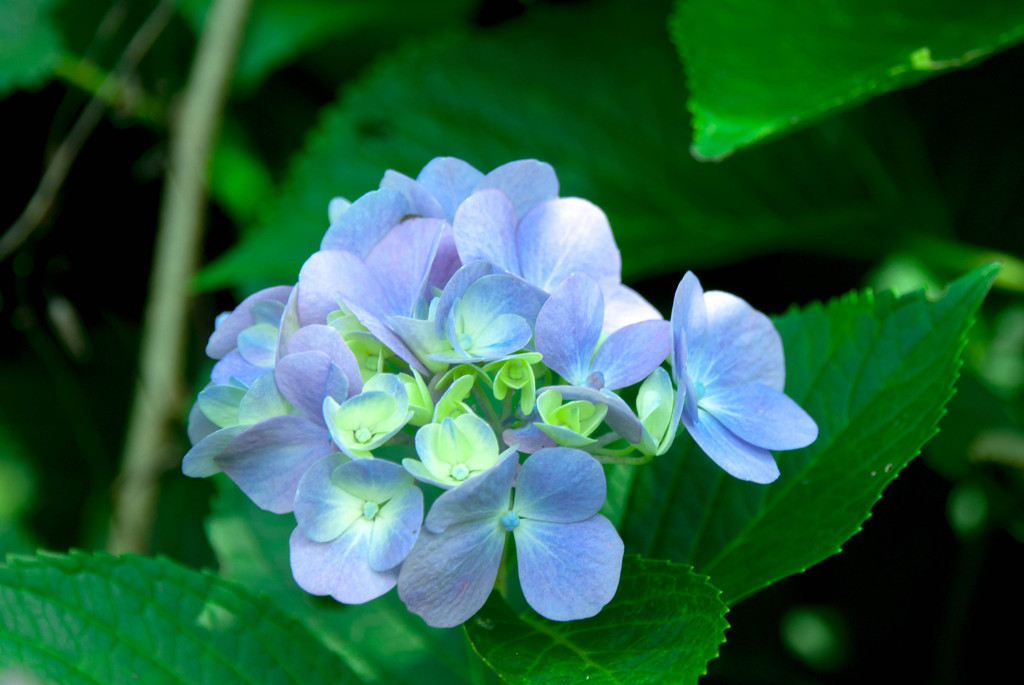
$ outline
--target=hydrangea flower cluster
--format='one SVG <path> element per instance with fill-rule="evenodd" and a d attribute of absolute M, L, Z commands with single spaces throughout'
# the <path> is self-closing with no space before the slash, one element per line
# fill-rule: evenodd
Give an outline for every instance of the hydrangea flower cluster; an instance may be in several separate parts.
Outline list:
<path fill-rule="evenodd" d="M 624 544 L 601 510 L 607 493 L 603 463 L 644 463 L 668 451 L 681 423 L 709 457 L 736 478 L 767 484 L 780 475 L 770 451 L 801 448 L 816 439 L 816 423 L 785 393 L 782 341 L 768 318 L 734 295 L 704 291 L 694 274 L 687 272 L 676 292 L 670 322 L 620 279 L 620 255 L 604 212 L 584 199 L 558 197 L 558 181 L 550 165 L 531 160 L 511 162 L 484 174 L 457 158 L 436 158 L 414 178 L 388 170 L 378 188 L 350 204 L 338 197 L 329 204 L 330 225 L 318 250 L 301 268 L 297 284 L 259 291 L 219 318 L 206 350 L 217 362 L 190 415 L 189 434 L 194 445 L 182 461 L 184 474 L 200 478 L 224 471 L 259 507 L 277 513 L 294 512 L 297 524 L 290 541 L 292 573 L 302 589 L 347 603 L 362 603 L 396 588 L 409 609 L 435 627 L 457 626 L 478 611 L 504 574 L 507 547 L 513 544 L 522 593 L 533 610 L 554 621 L 592 617 L 614 597 L 619 580 Z M 632 407 L 619 392 L 638 385 Z"/>

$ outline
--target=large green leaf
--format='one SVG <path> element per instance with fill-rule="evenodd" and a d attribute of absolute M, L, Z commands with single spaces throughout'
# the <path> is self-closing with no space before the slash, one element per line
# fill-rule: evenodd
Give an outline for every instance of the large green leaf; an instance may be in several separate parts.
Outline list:
<path fill-rule="evenodd" d="M 60 0 L 4 0 L 0 5 L 0 97 L 6 96 L 10 91 L 20 88 L 32 89 L 41 85 L 51 76 L 63 50 L 63 41 L 53 22 L 52 15 L 53 10 Z"/>
<path fill-rule="evenodd" d="M 499 596 L 493 595 L 477 615 L 464 626 L 478 653 L 504 680 L 513 685 L 537 685 L 569 683 L 607 684 L 694 683 L 706 670 L 707 663 L 718 655 L 718 647 L 724 640 L 726 607 L 719 598 L 720 591 L 687 566 L 626 556 L 616 597 L 595 617 L 579 621 L 561 622 L 547 620 L 530 611 L 517 618 Z"/>
<path fill-rule="evenodd" d="M 327 225 L 327 203 L 333 195 L 355 198 L 375 188 L 388 167 L 413 175 L 434 156 L 455 155 L 485 171 L 514 159 L 535 157 L 553 163 L 565 194 L 586 197 L 606 210 L 622 251 L 625 278 L 733 260 L 746 255 L 783 250 L 813 251 L 873 257 L 881 254 L 911 226 L 945 226 L 942 201 L 932 186 L 914 125 L 897 103 L 880 103 L 866 115 L 857 113 L 723 165 L 700 165 L 688 153 L 684 76 L 665 30 L 666 3 L 612 3 L 531 8 L 525 16 L 496 29 L 410 46 L 383 60 L 327 110 L 296 161 L 265 219 L 235 249 L 201 273 L 198 284 L 204 288 L 294 282 L 300 265 L 317 246 Z"/>
<path fill-rule="evenodd" d="M 687 69 L 692 96 L 689 107 L 694 114 L 694 154 L 703 159 L 721 159 L 737 148 L 807 123 L 838 109 L 855 105 L 882 92 L 912 85 L 940 71 L 965 65 L 1024 39 L 1024 4 L 1002 0 L 791 0 L 763 3 L 740 0 L 679 0 L 671 22 L 671 31 Z"/>
<path fill-rule="evenodd" d="M 934 433 L 957 378 L 966 332 L 998 269 L 989 264 L 952 283 L 943 298 L 930 302 L 921 291 L 898 298 L 891 293 L 851 293 L 831 303 L 792 310 L 776 320 L 787 354 L 786 392 L 816 418 L 820 437 L 806 449 L 776 453 L 782 476 L 769 486 L 738 481 L 721 471 L 688 440 L 637 473 L 623 530 L 628 549 L 691 564 L 723 590 L 726 601 L 732 603 L 781 578 L 804 569 L 841 550 L 839 546 L 856 533 L 885 488 Z"/>
<path fill-rule="evenodd" d="M 321 640 L 341 656 L 366 682 L 386 684 L 443 685 L 480 681 L 474 674 L 474 667 L 486 673 L 458 630 L 435 630 L 404 608 L 394 591 L 367 604 L 356 606 L 341 605 L 331 599 L 311 596 L 297 586 L 291 574 L 288 539 L 296 524 L 293 516 L 273 514 L 259 509 L 225 477 L 218 477 L 219 496 L 208 524 L 210 540 L 221 566 L 221 575 L 268 594 L 287 612 L 299 619 Z"/>
<path fill-rule="evenodd" d="M 343 663 L 304 629 L 266 600 L 211 575 L 192 571 L 164 559 L 75 554 L 68 556 L 47 555 L 34 558 L 13 558 L 0 569 L 0 669 L 31 674 L 43 682 L 64 685 L 138 683 L 195 685 L 199 683 L 295 684 L 308 685 L 359 682 Z"/>

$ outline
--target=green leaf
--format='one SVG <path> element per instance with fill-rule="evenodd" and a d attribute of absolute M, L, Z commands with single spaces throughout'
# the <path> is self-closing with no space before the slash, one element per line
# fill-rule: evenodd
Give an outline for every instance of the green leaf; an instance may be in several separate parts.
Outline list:
<path fill-rule="evenodd" d="M 579 621 L 559 622 L 548 620 L 531 611 L 518 618 L 495 593 L 476 616 L 464 626 L 477 652 L 504 680 L 513 685 L 536 685 L 586 682 L 590 684 L 695 683 L 724 640 L 726 607 L 719 598 L 720 591 L 687 566 L 629 556 L 624 559 L 621 581 L 614 599 L 595 617 Z"/>
<path fill-rule="evenodd" d="M 299 589 L 291 575 L 288 538 L 296 525 L 292 515 L 277 515 L 258 509 L 227 477 L 218 477 L 218 497 L 208 523 L 209 537 L 225 577 L 266 593 L 283 609 L 306 625 L 318 638 L 339 655 L 366 683 L 425 685 L 453 685 L 470 681 L 473 665 L 480 663 L 457 630 L 430 629 L 419 617 L 409 613 L 393 591 L 364 605 L 350 606 L 339 604 L 332 599 L 312 596 Z"/>
<path fill-rule="evenodd" d="M 885 487 L 937 431 L 936 425 L 953 390 L 968 329 L 999 267 L 991 265 L 977 269 L 951 284 L 943 298 L 930 302 L 921 291 L 897 299 L 892 293 L 851 293 L 830 303 L 792 310 L 775 321 L 784 341 L 787 363 L 786 392 L 810 413 L 819 425 L 819 438 L 808 448 L 775 454 L 782 476 L 768 487 L 744 482 L 724 474 L 688 439 L 637 474 L 623 531 L 627 549 L 691 564 L 700 572 L 708 574 L 730 604 L 781 578 L 800 571 L 841 550 L 840 545 L 858 531 Z"/>
<path fill-rule="evenodd" d="M 689 0 L 676 2 L 670 30 L 687 70 L 692 97 L 688 106 L 694 115 L 694 155 L 702 159 L 720 159 L 741 147 L 859 103 L 881 93 L 915 84 L 941 71 L 965 65 L 1024 40 L 1024 4 L 995 0 L 965 3 L 959 0 L 795 0 L 761 3 L 738 0 Z"/>
<path fill-rule="evenodd" d="M 916 126 L 896 103 L 880 103 L 866 115 L 859 112 L 719 166 L 698 164 L 687 152 L 684 76 L 664 28 L 666 3 L 615 3 L 530 8 L 524 17 L 496 29 L 409 46 L 382 60 L 335 104 L 327 108 L 264 219 L 233 250 L 203 271 L 196 284 L 203 288 L 295 282 L 300 265 L 316 249 L 327 226 L 327 202 L 337 194 L 353 199 L 375 188 L 388 167 L 414 176 L 433 156 L 454 155 L 486 171 L 511 160 L 532 157 L 551 162 L 560 178 L 562 196 L 582 196 L 598 204 L 608 215 L 622 253 L 624 278 L 724 262 L 759 253 L 794 250 L 877 257 L 912 226 L 945 227 L 943 204 L 930 179 Z"/>
<path fill-rule="evenodd" d="M 34 558 L 12 558 L 0 570 L 0 665 L 61 685 L 137 683 L 262 683 L 330 684 L 358 682 L 341 661 L 318 643 L 309 633 L 267 601 L 214 576 L 186 569 L 168 560 L 127 556 L 119 558 L 73 553 L 69 556 L 47 555 Z"/>
<path fill-rule="evenodd" d="M 405 0 L 376 0 L 372 2 L 357 0 L 262 0 L 253 5 L 239 54 L 235 77 L 236 85 L 249 90 L 253 89 L 269 74 L 293 61 L 304 53 L 332 42 L 346 45 L 346 52 L 365 34 L 372 31 L 384 34 L 373 36 L 379 42 L 394 34 L 420 32 L 427 26 L 438 29 L 453 21 L 467 18 L 473 7 L 471 0 L 444 0 L 427 3 L 410 3 Z M 181 9 L 196 31 L 201 27 L 210 4 L 210 0 L 186 0 Z M 332 50 L 331 55 L 336 58 L 338 53 Z"/>
<path fill-rule="evenodd" d="M 4 0 L 0 5 L 0 99 L 18 88 L 31 89 L 39 87 L 51 76 L 63 51 L 63 41 L 53 22 L 52 12 L 61 0 Z"/>

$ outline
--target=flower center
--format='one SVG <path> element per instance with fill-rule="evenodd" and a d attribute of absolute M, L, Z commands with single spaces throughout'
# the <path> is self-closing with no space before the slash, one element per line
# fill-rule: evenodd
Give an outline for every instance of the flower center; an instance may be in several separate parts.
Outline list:
<path fill-rule="evenodd" d="M 469 469 L 463 464 L 456 464 L 451 468 L 450 473 L 452 478 L 458 481 L 464 481 L 469 475 Z"/>
<path fill-rule="evenodd" d="M 705 397 L 706 393 L 705 387 L 702 382 L 697 382 L 694 387 L 696 395 L 696 399 L 698 403 Z"/>
<path fill-rule="evenodd" d="M 501 517 L 500 522 L 505 531 L 510 532 L 514 530 L 520 523 L 520 519 L 514 512 L 510 510 Z"/>
<path fill-rule="evenodd" d="M 357 429 L 354 433 L 354 437 L 357 442 L 361 444 L 365 444 L 369 442 L 372 438 L 372 434 L 370 430 L 366 427 L 362 427 Z"/>
<path fill-rule="evenodd" d="M 464 350 L 469 350 L 473 346 L 474 342 L 473 337 L 466 333 L 462 333 L 459 337 L 459 343 Z"/>
<path fill-rule="evenodd" d="M 366 519 L 371 520 L 375 517 L 379 510 L 379 506 L 374 502 L 368 501 L 364 503 L 363 511 L 363 515 Z"/>

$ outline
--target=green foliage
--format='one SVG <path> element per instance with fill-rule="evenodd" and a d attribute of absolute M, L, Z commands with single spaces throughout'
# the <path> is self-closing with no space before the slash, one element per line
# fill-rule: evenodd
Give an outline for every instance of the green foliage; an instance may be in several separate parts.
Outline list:
<path fill-rule="evenodd" d="M 53 22 L 52 13 L 61 0 L 4 0 L 0 5 L 0 98 L 17 89 L 35 89 L 44 83 L 51 75 L 63 50 L 63 41 Z"/>
<path fill-rule="evenodd" d="M 432 629 L 406 610 L 393 592 L 366 605 L 348 606 L 339 604 L 332 599 L 314 597 L 301 590 L 292 578 L 288 555 L 288 539 L 296 524 L 293 516 L 272 514 L 258 508 L 226 478 L 218 476 L 219 494 L 207 528 L 224 577 L 266 593 L 287 612 L 298 618 L 325 644 L 340 655 L 367 683 L 424 685 L 475 682 L 471 660 L 476 660 L 457 630 Z"/>
<path fill-rule="evenodd" d="M 637 474 L 623 531 L 628 549 L 692 564 L 700 572 L 709 574 L 730 605 L 780 578 L 803 570 L 840 550 L 840 545 L 857 532 L 885 487 L 933 435 L 957 377 L 967 330 L 999 267 L 989 264 L 953 282 L 941 300 L 929 301 L 921 290 L 897 299 L 892 292 L 850 294 L 830 303 L 794 309 L 776 320 L 787 353 L 787 392 L 816 419 L 820 432 L 817 441 L 805 449 L 776 454 L 783 475 L 767 488 L 731 478 L 711 462 L 688 440 Z"/>
<path fill-rule="evenodd" d="M 547 620 L 530 611 L 517 618 L 500 597 L 494 594 L 480 612 L 464 627 L 479 655 L 511 685 L 540 685 L 572 682 L 601 684 L 694 683 L 706 670 L 706 664 L 717 655 L 718 646 L 724 641 L 726 607 L 719 598 L 720 593 L 705 577 L 695 574 L 690 567 L 635 557 L 626 557 L 616 597 L 594 618 L 564 623 Z"/>
<path fill-rule="evenodd" d="M 122 558 L 74 553 L 69 556 L 46 555 L 35 558 L 12 558 L 0 571 L 0 665 L 28 673 L 45 682 L 66 685 L 104 683 L 262 683 L 331 684 L 359 682 L 336 657 L 316 642 L 309 633 L 266 600 L 213 576 L 192 571 L 167 560 L 127 556 Z"/>
<path fill-rule="evenodd" d="M 263 221 L 232 250 L 199 274 L 199 288 L 293 282 L 304 259 L 317 247 L 327 224 L 327 201 L 338 194 L 351 200 L 375 188 L 387 167 L 413 175 L 435 155 L 457 155 L 485 171 L 513 159 L 534 157 L 551 163 L 559 174 L 563 195 L 586 197 L 607 212 L 622 254 L 625 278 L 701 266 L 778 249 L 879 256 L 911 226 L 945 225 L 940 199 L 923 164 L 916 133 L 905 112 L 886 105 L 864 117 L 854 116 L 714 168 L 698 163 L 687 154 L 684 76 L 665 36 L 664 13 L 606 1 L 580 12 L 570 8 L 535 8 L 524 17 L 492 31 L 429 41 L 384 58 L 337 103 L 327 108 Z"/>
<path fill-rule="evenodd" d="M 955 0 L 787 0 L 783 2 L 761 3 L 738 0 L 693 0 L 677 2 L 671 22 L 671 31 L 687 70 L 692 94 L 689 106 L 694 115 L 694 155 L 702 159 L 719 160 L 741 147 L 859 103 L 882 92 L 912 85 L 942 70 L 963 66 L 1024 39 L 1024 7 L 1019 3 L 994 0 L 966 3 Z"/>

